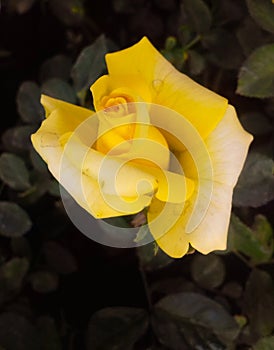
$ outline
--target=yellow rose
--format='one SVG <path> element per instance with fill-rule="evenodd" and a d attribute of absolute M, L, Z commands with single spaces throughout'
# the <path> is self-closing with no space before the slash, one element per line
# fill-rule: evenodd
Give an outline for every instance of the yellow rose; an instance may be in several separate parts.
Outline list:
<path fill-rule="evenodd" d="M 93 97 L 95 112 L 46 96 L 41 99 L 47 117 L 39 129 L 32 137 L 32 143 L 37 151 L 47 163 L 50 171 L 55 177 L 80 205 L 95 218 L 106 218 L 137 213 L 146 208 L 149 228 L 161 249 L 171 256 L 178 258 L 187 253 L 190 244 L 199 251 L 206 254 L 214 250 L 222 250 L 226 248 L 227 234 L 231 209 L 232 192 L 244 163 L 252 136 L 243 130 L 237 118 L 235 110 L 226 99 L 203 87 L 175 69 L 153 46 L 145 36 L 140 42 L 127 49 L 105 55 L 109 74 L 101 77 L 91 86 Z"/>

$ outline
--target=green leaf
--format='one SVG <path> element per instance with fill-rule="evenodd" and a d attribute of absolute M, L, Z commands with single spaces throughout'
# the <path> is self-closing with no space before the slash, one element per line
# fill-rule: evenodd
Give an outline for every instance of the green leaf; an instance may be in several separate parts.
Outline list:
<path fill-rule="evenodd" d="M 245 14 L 246 10 L 244 2 L 235 1 L 219 0 L 212 0 L 210 1 L 211 7 L 211 11 L 214 15 L 214 25 L 217 26 L 222 26 L 225 24 L 242 20 L 244 14 Z"/>
<path fill-rule="evenodd" d="M 54 179 L 50 181 L 48 192 L 49 194 L 56 197 L 60 197 L 60 185 L 57 181 L 57 180 Z"/>
<path fill-rule="evenodd" d="M 0 345 L 9 350 L 40 350 L 38 339 L 34 326 L 25 318 L 21 316 L 11 312 L 5 312 L 0 315 Z"/>
<path fill-rule="evenodd" d="M 40 96 L 41 94 L 40 89 L 36 83 L 29 81 L 24 81 L 21 85 L 18 91 L 16 99 L 18 113 L 19 113 L 23 121 L 27 123 L 39 123 L 43 119 L 44 115 L 44 110 L 40 102 Z"/>
<path fill-rule="evenodd" d="M 247 0 L 247 4 L 250 14 L 257 23 L 264 29 L 272 33 L 274 33 L 274 8 L 273 4 L 271 0 Z"/>
<path fill-rule="evenodd" d="M 137 252 L 140 262 L 140 263 L 145 270 L 150 271 L 160 269 L 170 264 L 175 260 L 171 258 L 160 249 L 155 242 L 154 242 L 140 246 L 137 248 Z"/>
<path fill-rule="evenodd" d="M 136 12 L 142 5 L 142 1 L 134 0 L 129 1 L 125 0 L 113 0 L 112 3 L 113 8 L 116 13 L 127 14 L 132 14 Z"/>
<path fill-rule="evenodd" d="M 47 263 L 51 268 L 52 269 L 58 273 L 63 274 L 69 274 L 75 272 L 77 269 L 77 263 L 73 255 L 66 248 L 59 244 L 53 241 L 49 241 L 44 244 L 43 251 Z"/>
<path fill-rule="evenodd" d="M 273 169 L 274 163 L 272 159 L 265 155 L 255 152 L 250 152 L 247 157 L 244 167 L 233 193 L 233 205 L 240 207 L 253 207 L 255 208 L 263 205 L 274 199 L 274 184 Z"/>
<path fill-rule="evenodd" d="M 244 312 L 248 317 L 250 332 L 254 337 L 254 338 L 264 336 L 270 335 L 274 328 L 274 284 L 272 279 L 268 273 L 262 270 L 254 269 L 251 273 L 247 282 L 244 295 Z"/>
<path fill-rule="evenodd" d="M 54 319 L 50 317 L 46 316 L 43 316 L 38 319 L 36 328 L 37 330 L 37 334 L 39 335 L 40 343 L 40 349 L 43 350 L 62 350 L 62 346 L 59 334 L 58 333 Z"/>
<path fill-rule="evenodd" d="M 78 26 L 80 25 L 84 18 L 84 10 L 83 1 L 81 0 L 49 0 L 49 5 L 52 11 L 57 18 L 63 23 L 68 26 Z"/>
<path fill-rule="evenodd" d="M 0 235 L 8 237 L 18 237 L 23 235 L 30 230 L 32 224 L 30 219 L 27 213 L 20 207 L 16 203 L 10 202 L 0 201 Z"/>
<path fill-rule="evenodd" d="M 180 277 L 169 278 L 163 279 L 158 280 L 153 283 L 152 282 L 151 290 L 154 294 L 155 291 L 158 295 L 164 295 L 183 292 L 200 292 L 200 288 L 196 285 L 188 280 L 180 276 Z"/>
<path fill-rule="evenodd" d="M 255 344 L 254 349 L 255 350 L 273 350 L 274 348 L 274 336 L 268 336 L 270 337 L 266 337 L 262 338 Z"/>
<path fill-rule="evenodd" d="M 237 37 L 241 46 L 243 49 L 244 53 L 246 56 L 250 55 L 252 51 L 254 51 L 257 47 L 261 46 L 266 43 L 266 38 L 268 37 L 264 31 L 259 27 L 256 24 L 252 19 L 248 16 L 243 22 L 237 32 Z M 249 34 L 252 33 L 252 35 Z"/>
<path fill-rule="evenodd" d="M 138 308 L 116 307 L 110 307 L 97 311 L 91 318 L 88 326 L 87 339 L 87 350 L 126 350 L 124 349 L 131 350 L 138 339 L 146 332 L 148 325 L 148 317 L 146 311 Z"/>
<path fill-rule="evenodd" d="M 3 153 L 0 157 L 0 179 L 6 184 L 13 189 L 20 191 L 24 191 L 30 188 L 29 175 L 28 170 L 25 165 L 24 161 L 19 157 L 13 154 L 9 153 Z"/>
<path fill-rule="evenodd" d="M 199 285 L 204 288 L 213 289 L 220 286 L 223 282 L 226 274 L 225 268 L 222 258 L 214 254 L 210 254 L 206 256 L 202 255 L 195 255 L 191 265 L 191 274 L 194 281 Z"/>
<path fill-rule="evenodd" d="M 230 223 L 228 239 L 228 249 L 232 251 L 237 251 L 242 253 L 251 259 L 252 263 L 260 263 L 269 261 L 271 259 L 273 252 L 273 234 L 272 229 L 266 218 L 261 215 L 256 216 L 254 224 L 252 229 L 245 225 L 239 218 L 232 214 Z"/>
<path fill-rule="evenodd" d="M 211 26 L 212 20 L 211 12 L 210 11 L 207 4 L 202 0 L 184 0 L 184 2 L 183 2 L 185 10 L 187 14 L 187 18 L 190 24 L 190 27 L 196 31 L 198 33 L 203 33 L 207 31 L 208 31 Z"/>
<path fill-rule="evenodd" d="M 207 50 L 205 54 L 208 60 L 212 62 L 216 65 L 222 68 L 227 69 L 238 69 L 242 62 L 244 58 L 240 45 L 235 34 L 234 33 L 219 27 L 220 28 L 213 29 L 208 33 L 202 36 L 201 40 L 203 45 Z"/>
<path fill-rule="evenodd" d="M 223 286 L 222 290 L 222 294 L 229 297 L 230 298 L 234 299 L 238 299 L 241 297 L 243 290 L 241 284 L 235 281 L 229 281 Z"/>
<path fill-rule="evenodd" d="M 18 126 L 8 129 L 3 133 L 2 138 L 3 143 L 5 147 L 8 151 L 13 152 L 22 153 L 22 152 L 30 150 L 32 147 L 30 137 L 31 135 L 37 128 L 33 126 L 26 125 L 24 126 Z"/>
<path fill-rule="evenodd" d="M 192 50 L 189 50 L 187 53 L 187 61 L 189 69 L 190 74 L 193 75 L 198 75 L 202 73 L 202 72 L 205 68 L 205 58 L 200 54 L 196 51 Z"/>
<path fill-rule="evenodd" d="M 33 171 L 31 174 L 32 183 L 32 187 L 28 190 L 23 193 L 20 193 L 20 201 L 22 204 L 27 206 L 36 203 L 38 199 L 42 197 L 48 190 L 50 185 L 51 179 L 49 172 L 41 173 L 42 172 Z"/>
<path fill-rule="evenodd" d="M 40 173 L 48 173 L 48 169 L 47 165 L 41 157 L 36 151 L 34 148 L 31 148 L 30 151 L 30 159 L 33 166 L 35 170 L 39 172 Z"/>
<path fill-rule="evenodd" d="M 155 305 L 153 321 L 153 327 L 159 341 L 163 344 L 174 350 L 181 349 L 210 349 L 212 350 L 227 349 L 226 345 L 230 344 L 236 337 L 238 333 L 238 327 L 234 319 L 221 305 L 202 295 L 195 293 L 180 293 L 176 294 L 172 294 L 162 299 Z"/>
<path fill-rule="evenodd" d="M 48 271 L 39 271 L 32 273 L 30 277 L 30 282 L 33 289 L 34 290 L 39 293 L 47 293 L 55 291 L 58 287 L 59 280 L 58 275 L 52 272 Z"/>
<path fill-rule="evenodd" d="M 249 97 L 263 98 L 274 97 L 274 44 L 270 44 L 268 45 L 262 46 L 255 50 L 247 59 L 241 67 L 238 80 L 237 93 L 241 95 Z"/>
<path fill-rule="evenodd" d="M 10 260 L 1 266 L 0 271 L 0 295 L 7 296 L 9 296 L 11 292 L 12 293 L 18 291 L 21 287 L 23 279 L 25 276 L 29 268 L 29 263 L 27 259 L 25 258 L 17 258 L 17 257 Z"/>
<path fill-rule="evenodd" d="M 107 46 L 107 41 L 104 35 L 100 35 L 94 43 L 86 47 L 82 50 L 75 63 L 72 69 L 72 73 L 71 73 L 75 88 L 78 93 L 89 88 L 92 83 L 103 73 L 106 67 L 104 57 L 108 51 Z"/>
<path fill-rule="evenodd" d="M 58 78 L 53 78 L 48 80 L 42 85 L 41 90 L 43 94 L 74 104 L 76 103 L 77 98 L 74 90 L 71 85 L 70 85 L 65 81 L 62 80 Z"/>
<path fill-rule="evenodd" d="M 68 81 L 70 77 L 70 73 L 72 65 L 72 61 L 71 61 L 70 57 L 63 55 L 56 55 L 45 61 L 42 65 L 40 69 L 40 80 L 43 82 L 53 78 L 58 78 L 64 81 Z"/>

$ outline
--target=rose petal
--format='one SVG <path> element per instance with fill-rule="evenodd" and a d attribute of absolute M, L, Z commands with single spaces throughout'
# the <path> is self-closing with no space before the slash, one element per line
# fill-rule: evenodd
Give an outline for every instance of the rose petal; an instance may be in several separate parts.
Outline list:
<path fill-rule="evenodd" d="M 105 75 L 99 78 L 90 88 L 93 96 L 93 100 L 94 106 L 96 111 L 106 108 L 103 103 L 103 99 L 107 96 L 124 96 L 127 100 L 127 102 L 133 102 L 142 101 L 151 102 L 151 93 L 149 88 L 144 80 L 140 74 L 134 74 L 124 75 L 121 73 L 113 75 Z"/>
<path fill-rule="evenodd" d="M 148 220 L 151 232 L 156 239 L 160 247 L 169 255 L 173 257 L 178 257 L 183 256 L 188 242 L 196 249 L 202 253 L 206 254 L 214 250 L 222 250 L 226 248 L 227 234 L 231 210 L 232 196 L 233 188 L 243 167 L 249 146 L 252 140 L 252 136 L 243 130 L 237 118 L 235 110 L 232 106 L 229 106 L 224 117 L 215 130 L 209 136 L 205 141 L 207 147 L 210 155 L 213 168 L 213 188 L 208 208 L 202 221 L 197 223 L 197 227 L 192 232 L 188 233 L 188 224 L 196 204 L 197 194 L 197 190 L 195 190 L 193 195 L 183 209 L 183 205 L 169 203 L 168 220 L 176 222 L 173 227 L 167 229 L 166 233 L 164 234 L 164 229 L 167 224 L 165 216 L 161 215 L 159 203 L 153 201 L 150 206 L 148 213 Z M 186 152 L 179 160 L 184 164 L 184 168 L 188 176 L 195 175 L 194 166 Z M 150 223 L 151 219 L 155 221 L 158 215 L 157 226 Z M 201 178 L 202 184 L 207 185 L 207 178 Z M 161 231 L 164 235 L 159 238 L 159 231 L 162 226 Z M 201 197 L 201 201 L 208 201 L 208 198 Z M 200 167 L 206 169 L 206 163 Z M 170 242 L 177 237 L 177 242 Z M 201 172 L 200 175 L 205 173 Z"/>
<path fill-rule="evenodd" d="M 53 111 L 49 117 L 43 122 L 39 130 L 32 136 L 32 140 L 34 147 L 37 151 L 47 163 L 50 171 L 53 175 L 71 195 L 79 205 L 89 212 L 95 217 L 100 218 L 119 216 L 127 214 L 133 214 L 142 210 L 145 206 L 149 205 L 151 198 L 142 196 L 131 200 L 130 202 L 121 201 L 121 199 L 113 195 L 109 197 L 107 195 L 103 196 L 103 193 L 100 188 L 96 178 L 83 174 L 81 167 L 83 157 L 79 159 L 78 145 L 74 150 L 72 156 L 70 152 L 64 152 L 65 139 L 67 138 L 66 134 L 61 136 L 62 133 L 70 129 L 65 122 L 68 114 L 64 115 L 59 109 Z M 85 153 L 89 148 L 80 142 Z M 126 211 L 122 210 L 117 210 L 117 203 L 120 203 L 120 209 L 126 209 Z M 103 174 L 109 176 L 108 172 Z M 71 135 L 72 131 L 67 134 Z M 76 146 L 71 143 L 71 146 Z"/>
<path fill-rule="evenodd" d="M 227 106 L 227 100 L 213 92 L 198 84 L 185 75 L 177 71 L 154 47 L 145 36 L 140 42 L 126 49 L 105 55 L 108 69 L 110 76 L 115 76 L 123 75 L 128 76 L 132 75 L 134 76 L 139 75 L 143 78 L 150 89 L 152 98 L 151 102 L 165 106 L 170 108 L 185 116 L 199 132 L 203 138 L 207 137 L 211 131 L 213 131 L 225 113 Z"/>
<path fill-rule="evenodd" d="M 46 117 L 48 117 L 54 110 L 59 109 L 66 113 L 69 123 L 67 123 L 71 129 L 76 127 L 84 120 L 94 114 L 94 111 L 75 105 L 58 99 L 53 98 L 49 96 L 41 94 L 41 103 L 43 106 L 46 112 Z"/>

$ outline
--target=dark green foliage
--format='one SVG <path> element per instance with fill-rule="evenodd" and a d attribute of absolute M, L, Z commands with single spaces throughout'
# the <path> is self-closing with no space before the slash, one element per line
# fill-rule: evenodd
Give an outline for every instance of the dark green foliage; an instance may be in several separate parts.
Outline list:
<path fill-rule="evenodd" d="M 274 100 L 274 3 L 270 0 L 148 0 L 83 1 L 79 0 L 6 0 L 1 5 L 3 40 L 0 50 L 0 63 L 3 97 L 1 118 L 0 195 L 0 350 L 254 350 L 274 350 L 274 258 L 273 215 L 274 211 L 273 142 Z M 98 77 L 106 73 L 105 54 L 134 44 L 145 34 L 175 67 L 203 85 L 227 98 L 236 109 L 240 120 L 246 130 L 254 135 L 252 146 L 233 195 L 233 210 L 229 230 L 227 251 L 205 255 L 197 253 L 190 247 L 188 255 L 181 259 L 171 259 L 154 242 L 134 249 L 118 249 L 102 246 L 85 237 L 70 223 L 60 197 L 59 184 L 50 174 L 46 165 L 30 144 L 30 135 L 37 130 L 45 115 L 40 102 L 41 93 L 92 109 L 92 98 L 89 87 Z M 139 244 L 151 238 L 149 230 L 141 226 L 134 241 Z M 107 221 L 121 227 L 128 227 L 130 222 L 124 217 Z M 109 234 L 115 235 L 115 226 L 108 226 Z"/>
<path fill-rule="evenodd" d="M 27 213 L 20 206 L 15 203 L 11 202 L 1 201 L 0 204 L 0 235 L 8 237 L 15 237 L 23 235 L 30 230 L 31 226 L 31 222 L 29 217 Z"/>
<path fill-rule="evenodd" d="M 94 314 L 89 322 L 87 333 L 87 350 L 99 350 L 110 349 L 121 350 L 126 349 L 130 350 L 133 349 L 134 344 L 145 332 L 148 326 L 148 318 L 145 310 L 135 308 L 117 307 L 115 308 L 106 308 L 101 310 Z"/>
<path fill-rule="evenodd" d="M 234 192 L 233 202 L 235 206 L 245 206 L 258 207 L 263 205 L 274 199 L 274 187 L 273 166 L 274 164 L 272 159 L 266 155 L 259 153 L 255 152 L 251 152 L 248 156 L 243 170 L 241 174 Z"/>
<path fill-rule="evenodd" d="M 274 43 L 269 45 L 263 46 L 255 50 L 248 58 L 241 68 L 239 76 L 237 92 L 242 95 L 249 97 L 255 97 L 262 98 L 273 97 L 274 95 Z"/>
<path fill-rule="evenodd" d="M 224 264 L 222 260 L 219 256 L 213 254 L 207 255 L 209 256 L 196 255 L 192 261 L 191 270 L 192 277 L 195 282 L 202 287 L 206 289 L 211 289 L 218 287 L 223 283 L 226 273 Z"/>
<path fill-rule="evenodd" d="M 153 326 L 160 342 L 175 350 L 192 348 L 211 349 L 226 349 L 226 344 L 231 344 L 238 334 L 238 327 L 235 321 L 232 317 L 222 306 L 208 298 L 199 294 L 193 293 L 179 293 L 177 294 L 171 294 L 158 302 L 155 307 L 153 322 Z"/>

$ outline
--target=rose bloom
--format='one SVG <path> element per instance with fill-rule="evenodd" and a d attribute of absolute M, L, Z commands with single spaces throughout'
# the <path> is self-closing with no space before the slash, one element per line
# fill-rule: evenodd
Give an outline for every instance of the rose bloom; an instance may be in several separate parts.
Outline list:
<path fill-rule="evenodd" d="M 96 112 L 43 95 L 41 100 L 46 112 L 46 118 L 37 132 L 32 135 L 32 142 L 36 150 L 48 165 L 49 170 L 78 203 L 82 207 L 94 217 L 99 219 L 134 214 L 146 208 L 147 220 L 150 231 L 162 250 L 171 257 L 180 258 L 189 251 L 189 245 L 204 254 L 217 250 L 225 250 L 231 209 L 233 189 L 243 166 L 252 137 L 240 125 L 235 110 L 226 99 L 203 87 L 175 69 L 153 46 L 145 36 L 141 41 L 129 48 L 105 55 L 109 75 L 101 76 L 91 87 L 95 111 Z"/>

